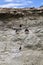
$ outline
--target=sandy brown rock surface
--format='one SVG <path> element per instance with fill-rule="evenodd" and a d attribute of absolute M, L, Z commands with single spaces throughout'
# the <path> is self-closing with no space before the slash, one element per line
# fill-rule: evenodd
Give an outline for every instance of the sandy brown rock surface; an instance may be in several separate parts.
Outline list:
<path fill-rule="evenodd" d="M 13 9 L 9 8 L 11 9 L 7 8 L 8 9 L 4 8 L 2 9 L 1 7 L 0 10 L 0 65 L 43 65 L 43 8 L 37 8 L 39 9 L 34 8 L 30 8 L 18 9 Z M 27 31 L 25 30 L 28 29 Z M 21 50 L 20 48 L 21 45 Z M 20 26 L 21 25 L 23 26 Z"/>

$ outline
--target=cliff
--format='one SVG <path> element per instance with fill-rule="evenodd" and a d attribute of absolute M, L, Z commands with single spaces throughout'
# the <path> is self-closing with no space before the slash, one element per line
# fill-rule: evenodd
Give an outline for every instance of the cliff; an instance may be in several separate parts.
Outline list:
<path fill-rule="evenodd" d="M 0 65 L 43 65 L 43 7 L 39 7 L 41 8 L 29 8 L 17 9 L 15 8 L 16 9 L 12 8 L 0 8 Z"/>
<path fill-rule="evenodd" d="M 43 8 L 36 8 L 38 9 L 34 8 L 28 8 L 18 9 L 6 8 L 0 8 L 0 26 L 3 25 L 1 26 L 5 26 L 12 27 L 21 23 L 24 24 L 25 26 L 27 22 L 28 26 L 41 25 L 43 24 Z M 40 20 L 39 21 L 39 19 L 40 19 Z M 21 22 L 21 21 L 22 21 L 23 22 Z M 16 24 L 16 22 L 17 22 L 17 23 Z M 4 25 L 4 24 L 5 24 L 6 25 Z"/>

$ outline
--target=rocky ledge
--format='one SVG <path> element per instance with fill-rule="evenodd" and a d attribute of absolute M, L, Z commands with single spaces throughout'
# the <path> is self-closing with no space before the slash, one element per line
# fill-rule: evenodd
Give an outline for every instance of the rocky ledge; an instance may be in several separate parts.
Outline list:
<path fill-rule="evenodd" d="M 7 16 L 11 17 L 12 16 L 11 15 L 16 17 L 16 16 L 20 17 L 24 16 L 37 15 L 43 15 L 43 8 L 36 8 L 32 7 L 34 8 L 24 8 L 20 9 L 12 8 L 0 8 L 0 14 L 3 14 L 5 16 L 4 14 L 8 15 Z M 9 15 L 10 15 L 10 16 L 9 16 Z"/>
<path fill-rule="evenodd" d="M 19 24 L 20 26 L 20 23 L 24 25 L 26 25 L 27 23 L 28 26 L 41 25 L 43 24 L 43 8 L 24 8 L 20 9 L 8 8 L 0 8 L 0 26 L 4 26 L 13 27 L 13 26 L 16 27 L 14 26 Z M 32 22 L 31 23 L 31 21 L 32 21 Z M 16 22 L 17 22 L 17 23 L 16 24 Z"/>

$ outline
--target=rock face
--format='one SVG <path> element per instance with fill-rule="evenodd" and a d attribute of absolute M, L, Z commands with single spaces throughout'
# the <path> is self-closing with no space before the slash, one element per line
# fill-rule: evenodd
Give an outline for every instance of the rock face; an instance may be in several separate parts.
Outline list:
<path fill-rule="evenodd" d="M 0 65 L 43 65 L 43 8 L 36 8 L 38 9 L 34 8 L 29 8 L 19 9 L 5 8 L 1 9 L 3 8 L 0 8 Z"/>

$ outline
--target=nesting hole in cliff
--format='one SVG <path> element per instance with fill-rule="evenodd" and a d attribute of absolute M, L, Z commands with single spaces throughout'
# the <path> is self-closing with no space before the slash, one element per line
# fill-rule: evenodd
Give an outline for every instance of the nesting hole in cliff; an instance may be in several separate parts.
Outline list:
<path fill-rule="evenodd" d="M 26 28 L 25 31 L 26 34 L 30 33 L 29 32 L 28 28 Z"/>

